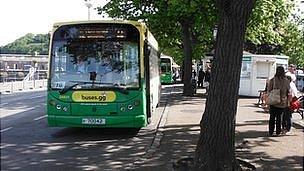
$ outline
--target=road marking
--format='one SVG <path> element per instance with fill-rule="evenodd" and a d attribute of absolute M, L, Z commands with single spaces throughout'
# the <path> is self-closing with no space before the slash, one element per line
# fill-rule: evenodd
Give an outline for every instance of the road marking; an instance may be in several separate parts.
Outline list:
<path fill-rule="evenodd" d="M 37 118 L 34 119 L 34 121 L 37 121 L 46 117 L 48 115 L 45 115 L 41 116 Z"/>
<path fill-rule="evenodd" d="M 35 107 L 29 107 L 29 108 L 13 109 L 7 109 L 7 111 L 4 107 L 3 109 L 3 113 L 1 110 L 0 117 L 0 118 L 4 118 L 5 117 L 14 115 L 20 113 L 29 111 L 35 109 Z"/>
<path fill-rule="evenodd" d="M 14 127 L 7 127 L 9 128 L 2 129 L 0 132 L 1 133 L 2 133 L 9 130 L 13 128 Z"/>
<path fill-rule="evenodd" d="M 8 103 L 1 103 L 0 106 L 4 106 L 8 105 Z"/>
<path fill-rule="evenodd" d="M 24 98 L 24 100 L 29 100 L 37 98 L 45 97 L 45 95 L 41 95 L 39 96 L 35 96 L 28 98 Z"/>

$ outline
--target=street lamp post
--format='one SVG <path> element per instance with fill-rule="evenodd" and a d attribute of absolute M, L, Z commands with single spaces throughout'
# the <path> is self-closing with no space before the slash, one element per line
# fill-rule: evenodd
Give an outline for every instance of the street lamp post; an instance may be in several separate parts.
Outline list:
<path fill-rule="evenodd" d="M 92 3 L 89 2 L 92 0 L 84 0 L 85 2 L 85 4 L 88 9 L 88 20 L 90 20 L 90 8 L 92 7 Z"/>

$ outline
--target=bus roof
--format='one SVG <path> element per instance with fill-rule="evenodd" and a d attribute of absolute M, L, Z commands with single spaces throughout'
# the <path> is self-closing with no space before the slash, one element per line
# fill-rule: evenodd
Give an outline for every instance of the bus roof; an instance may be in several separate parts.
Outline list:
<path fill-rule="evenodd" d="M 166 56 L 168 55 L 161 54 L 161 58 L 167 58 L 172 60 L 173 58 L 170 56 Z"/>
<path fill-rule="evenodd" d="M 53 24 L 53 26 L 54 28 L 59 27 L 65 25 L 81 24 L 98 23 L 111 23 L 115 24 L 113 23 L 124 24 L 131 24 L 137 26 L 142 26 L 146 27 L 145 23 L 137 21 L 125 20 L 84 20 L 80 21 L 73 21 L 61 22 L 57 22 Z"/>

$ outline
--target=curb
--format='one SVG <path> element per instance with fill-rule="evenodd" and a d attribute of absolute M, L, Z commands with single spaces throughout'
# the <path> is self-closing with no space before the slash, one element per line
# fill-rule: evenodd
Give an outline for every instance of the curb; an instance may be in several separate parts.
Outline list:
<path fill-rule="evenodd" d="M 156 128 L 156 131 L 155 136 L 150 147 L 147 151 L 145 155 L 145 158 L 150 158 L 155 153 L 157 149 L 160 145 L 161 141 L 163 137 L 163 127 L 164 127 L 167 120 L 168 112 L 170 107 L 168 105 L 171 98 L 168 98 L 166 101 L 165 106 L 162 112 L 162 114 L 160 118 L 159 122 Z M 172 93 L 173 87 L 172 87 L 169 93 L 170 94 Z"/>
<path fill-rule="evenodd" d="M 168 101 L 167 100 L 166 105 L 163 111 L 161 116 L 159 124 L 156 129 L 156 133 L 152 143 L 150 147 L 145 155 L 146 158 L 150 158 L 155 153 L 157 149 L 160 145 L 161 141 L 163 137 L 163 128 L 165 125 L 167 119 L 169 107 L 167 105 L 168 105 Z"/>
<path fill-rule="evenodd" d="M 134 161 L 136 162 L 131 163 L 126 166 L 126 170 L 133 170 L 137 168 L 135 167 L 141 166 L 145 163 L 144 162 L 153 156 L 159 147 L 162 139 L 163 138 L 163 134 L 162 130 L 165 125 L 167 119 L 169 108 L 168 103 L 169 105 L 170 98 L 169 98 L 165 100 L 165 104 L 164 107 L 161 112 L 161 115 L 159 119 L 155 128 L 154 135 L 153 139 L 150 145 L 146 150 L 145 154 L 142 155 L 144 156 L 139 157 Z M 173 87 L 172 87 L 168 93 L 171 94 Z"/>

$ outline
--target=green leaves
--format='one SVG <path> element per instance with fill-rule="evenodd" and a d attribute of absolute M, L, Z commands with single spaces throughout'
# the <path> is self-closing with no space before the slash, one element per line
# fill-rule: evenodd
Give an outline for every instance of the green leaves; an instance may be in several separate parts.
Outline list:
<path fill-rule="evenodd" d="M 286 24 L 284 32 L 283 47 L 282 51 L 288 56 L 290 57 L 289 60 L 289 62 L 295 64 L 299 67 L 304 67 L 304 43 L 303 45 L 304 39 L 304 30 L 299 27 L 297 23 L 291 22 Z"/>
<path fill-rule="evenodd" d="M 183 57 L 182 53 L 183 47 L 182 32 L 181 25 L 184 20 L 190 23 L 189 29 L 191 33 L 191 43 L 194 49 L 198 50 L 194 57 L 197 58 L 201 58 L 204 51 L 208 51 L 213 44 L 213 30 L 216 19 L 215 6 L 212 0 L 169 0 L 161 1 L 121 0 L 114 0 L 109 2 L 104 7 L 98 9 L 99 13 L 106 13 L 113 18 L 117 18 L 137 20 L 141 20 L 145 21 L 160 44 L 161 50 L 169 55 L 174 56 L 176 61 L 182 61 Z"/>
<path fill-rule="evenodd" d="M 282 44 L 282 38 L 281 31 L 283 26 L 287 21 L 289 16 L 292 9 L 292 3 L 288 0 L 257 0 L 256 5 L 254 9 L 247 27 L 246 39 L 251 42 L 257 45 L 266 44 L 273 44 L 278 45 Z"/>
<path fill-rule="evenodd" d="M 303 41 L 304 34 L 303 27 L 304 29 L 303 17 L 291 15 L 294 7 L 294 2 L 291 0 L 257 0 L 256 5 L 251 16 L 251 18 L 247 27 L 246 38 L 246 42 L 255 45 L 255 50 L 251 49 L 245 49 L 248 51 L 255 53 L 263 53 L 280 54 L 284 54 L 290 57 L 289 62 L 304 67 L 304 56 Z M 263 50 L 254 51 L 257 49 L 262 49 L 266 46 L 273 46 L 272 50 L 268 48 L 267 51 Z M 293 19 L 290 17 L 293 16 Z"/>
<path fill-rule="evenodd" d="M 213 37 L 213 31 L 217 18 L 216 8 L 213 0 L 170 0 L 154 1 L 150 0 L 146 1 L 138 0 L 112 0 L 104 7 L 98 9 L 99 13 L 107 13 L 110 17 L 124 19 L 141 20 L 145 21 L 158 41 L 162 51 L 168 55 L 174 56 L 176 60 L 181 62 L 184 56 L 182 51 L 184 46 L 182 38 L 182 31 L 181 27 L 182 21 L 188 21 L 190 24 L 189 29 L 191 33 L 191 43 L 193 51 L 193 58 L 200 58 L 204 56 L 204 53 L 210 51 L 213 47 L 214 40 Z M 282 53 L 290 56 L 290 62 L 303 66 L 303 42 L 303 30 L 304 26 L 303 17 L 294 16 L 295 23 L 290 23 L 290 18 L 295 3 L 291 0 L 256 0 L 256 4 L 247 26 L 246 37 L 246 41 L 249 45 L 244 47 L 255 47 L 252 49 L 244 49 L 253 53 L 265 53 L 278 54 Z M 265 47 L 272 47 L 264 51 Z M 303 27 L 298 27 L 301 23 Z M 290 25 L 297 25 L 296 27 Z"/>

